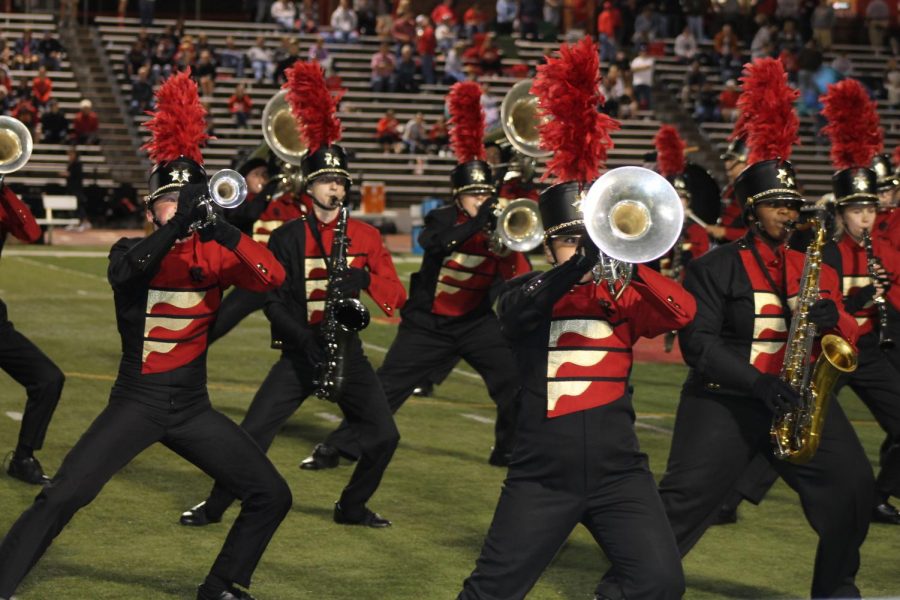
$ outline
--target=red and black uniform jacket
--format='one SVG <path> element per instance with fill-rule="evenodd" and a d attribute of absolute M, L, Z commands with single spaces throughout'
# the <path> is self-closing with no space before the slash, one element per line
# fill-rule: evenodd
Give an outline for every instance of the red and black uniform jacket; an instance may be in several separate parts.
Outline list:
<path fill-rule="evenodd" d="M 457 322 L 481 317 L 491 312 L 490 288 L 497 279 L 508 280 L 532 270 L 528 261 L 522 253 L 512 252 L 506 256 L 495 255 L 489 248 L 489 238 L 476 220 L 469 217 L 455 206 L 445 206 L 431 211 L 427 214 L 419 242 L 425 252 L 420 269 L 411 278 L 410 297 L 402 313 L 404 320 L 424 325 L 434 324 L 434 319 L 426 317 L 431 314 L 443 323 Z"/>
<path fill-rule="evenodd" d="M 795 306 L 805 255 L 795 250 L 772 249 L 757 237 L 749 234 L 737 242 L 718 247 L 690 264 L 684 286 L 697 299 L 697 316 L 691 324 L 679 333 L 682 353 L 691 370 L 685 385 L 686 390 L 700 390 L 746 396 L 760 373 L 777 374 L 781 371 L 789 328 L 785 313 L 784 302 L 791 308 Z M 823 331 L 818 333 L 836 333 L 855 345 L 858 334 L 855 319 L 844 310 L 839 279 L 833 268 L 823 263 L 821 268 L 820 297 L 832 299 L 839 309 L 839 322 L 834 331 Z M 776 288 L 772 287 L 751 250 L 753 243 Z"/>
<path fill-rule="evenodd" d="M 743 210 L 738 200 L 734 197 L 733 186 L 729 186 L 725 191 L 722 198 L 722 213 L 719 220 L 719 224 L 725 228 L 725 234 L 724 239 L 727 241 L 734 241 L 744 236 L 747 232 L 747 228 L 743 220 Z"/>
<path fill-rule="evenodd" d="M 269 247 L 288 272 L 286 282 L 280 289 L 267 297 L 266 314 L 271 322 L 273 348 L 298 349 L 296 341 L 305 338 L 309 329 L 318 326 L 323 318 L 329 275 L 324 256 L 330 256 L 337 218 L 326 225 L 308 215 L 277 228 L 270 238 Z M 347 236 L 350 240 L 347 256 L 348 266 L 368 270 L 371 280 L 366 291 L 386 316 L 394 316 L 406 299 L 405 289 L 397 274 L 390 255 L 378 230 L 370 225 L 352 218 L 347 221 Z M 322 247 L 317 241 L 311 230 L 314 225 L 321 235 Z"/>
<path fill-rule="evenodd" d="M 879 211 L 876 217 L 875 226 L 876 237 L 880 237 L 887 241 L 894 249 L 900 250 L 900 209 L 894 208 L 884 211 Z"/>
<path fill-rule="evenodd" d="M 856 319 L 860 338 L 872 333 L 877 333 L 879 322 L 878 310 L 873 300 L 875 290 L 869 275 L 867 254 L 863 246 L 845 233 L 836 245 L 840 255 L 839 273 L 846 310 Z M 890 277 L 890 286 L 886 294 L 888 317 L 888 322 L 896 328 L 900 325 L 900 253 L 885 240 L 876 236 L 872 238 L 873 253 L 878 258 Z"/>
<path fill-rule="evenodd" d="M 267 202 L 268 195 L 265 190 L 259 194 L 253 194 L 249 193 L 245 201 L 236 208 L 224 211 L 224 215 L 229 222 L 258 242 L 267 243 L 272 232 L 285 223 L 303 216 L 305 212 L 303 205 L 295 200 L 291 194 L 284 194 Z"/>
<path fill-rule="evenodd" d="M 530 273 L 511 282 L 498 301 L 499 322 L 513 349 L 522 386 L 517 424 L 517 444 L 513 459 L 514 470 L 522 470 L 553 487 L 571 487 L 572 482 L 614 471 L 633 468 L 647 470 L 646 457 L 641 452 L 633 429 L 634 415 L 629 384 L 632 362 L 632 347 L 639 337 L 651 337 L 686 326 L 695 315 L 695 300 L 679 284 L 642 265 L 637 265 L 634 279 L 616 300 L 604 284 L 577 284 L 589 266 L 578 266 L 586 258 L 577 256 L 545 273 Z"/>
<path fill-rule="evenodd" d="M 41 230 L 27 206 L 23 203 L 9 187 L 0 185 L 0 255 L 8 234 L 12 234 L 16 238 L 28 243 L 36 242 L 41 236 Z M 0 299 L 0 324 L 8 322 L 8 315 L 6 305 Z"/>
<path fill-rule="evenodd" d="M 202 389 L 206 382 L 207 334 L 216 317 L 224 290 L 232 285 L 259 292 L 274 290 L 284 281 L 284 269 L 266 247 L 243 234 L 233 252 L 214 241 L 202 242 L 196 233 L 182 243 L 175 243 L 178 232 L 174 224 L 167 224 L 146 238 L 122 238 L 112 248 L 109 256 L 108 279 L 113 289 L 118 328 L 122 343 L 122 353 L 117 384 L 154 389 L 161 392 Z M 160 398 L 160 394 L 149 394 L 148 398 Z"/>

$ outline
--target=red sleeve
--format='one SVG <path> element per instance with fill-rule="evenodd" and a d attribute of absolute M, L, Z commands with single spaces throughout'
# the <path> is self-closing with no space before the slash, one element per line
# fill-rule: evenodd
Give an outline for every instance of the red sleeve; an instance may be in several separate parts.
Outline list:
<path fill-rule="evenodd" d="M 507 281 L 532 271 L 532 267 L 525 254 L 518 252 L 513 252 L 500 261 L 499 271 L 502 278 Z"/>
<path fill-rule="evenodd" d="M 632 324 L 632 344 L 640 337 L 653 337 L 666 332 L 683 328 L 692 321 L 696 312 L 696 302 L 693 296 L 678 283 L 641 264 L 635 266 L 637 277 L 623 293 L 618 303 Z"/>
<path fill-rule="evenodd" d="M 697 259 L 709 251 L 710 245 L 709 237 L 703 227 L 693 222 L 687 229 L 686 236 L 686 240 L 691 246 L 686 250 L 691 253 L 691 259 Z"/>
<path fill-rule="evenodd" d="M 384 313 L 389 316 L 394 316 L 406 301 L 406 290 L 397 273 L 389 252 L 385 247 L 380 234 L 377 229 L 366 224 L 357 222 L 351 236 L 351 246 L 359 248 L 366 253 L 366 260 L 365 264 L 368 268 L 370 279 L 369 286 L 366 291 Z M 358 267 L 362 265 L 352 265 Z"/>
<path fill-rule="evenodd" d="M 252 291 L 263 292 L 276 289 L 284 282 L 286 275 L 284 269 L 271 252 L 262 244 L 253 240 L 245 234 L 241 234 L 240 241 L 232 252 L 219 245 L 222 253 L 222 263 L 220 276 L 225 288 L 232 285 Z"/>
<path fill-rule="evenodd" d="M 839 318 L 837 326 L 832 330 L 820 332 L 821 334 L 833 333 L 842 337 L 855 346 L 858 338 L 858 326 L 854 317 L 846 312 L 843 302 L 843 297 L 840 284 L 836 273 L 833 268 L 826 264 L 822 264 L 820 275 L 820 297 L 833 300 L 837 306 L 839 313 Z"/>
<path fill-rule="evenodd" d="M 891 281 L 891 285 L 886 295 L 888 300 L 895 310 L 900 310 L 900 253 L 889 244 L 876 237 L 873 241 L 875 253 L 888 273 Z"/>
<path fill-rule="evenodd" d="M 890 243 L 895 249 L 900 250 L 900 209 L 896 208 L 893 211 L 889 220 L 888 233 Z"/>
<path fill-rule="evenodd" d="M 2 213 L 0 217 L 0 226 L 17 238 L 28 243 L 33 243 L 41 237 L 41 230 L 29 209 L 8 186 L 3 186 L 0 195 L 0 209 Z"/>

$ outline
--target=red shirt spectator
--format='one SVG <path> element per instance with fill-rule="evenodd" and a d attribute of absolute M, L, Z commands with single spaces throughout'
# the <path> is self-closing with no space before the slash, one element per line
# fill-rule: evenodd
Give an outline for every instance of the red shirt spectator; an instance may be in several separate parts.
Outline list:
<path fill-rule="evenodd" d="M 397 42 L 401 44 L 410 44 L 414 43 L 416 36 L 416 31 L 415 22 L 411 12 L 407 12 L 395 21 L 392 28 L 392 38 Z"/>
<path fill-rule="evenodd" d="M 732 109 L 736 108 L 737 101 L 740 96 L 740 92 L 736 89 L 732 88 L 726 88 L 719 94 L 719 107 L 722 109 Z"/>
<path fill-rule="evenodd" d="M 399 135 L 398 130 L 400 126 L 398 121 L 393 114 L 387 114 L 378 121 L 376 128 L 376 137 L 378 138 L 393 137 L 399 140 Z"/>
<path fill-rule="evenodd" d="M 423 28 L 421 34 L 417 37 L 416 44 L 417 53 L 421 56 L 431 55 L 435 54 L 437 44 L 435 34 L 434 27 L 430 24 Z"/>
<path fill-rule="evenodd" d="M 236 92 L 229 98 L 228 103 L 230 113 L 234 113 L 241 112 L 249 114 L 251 112 L 253 104 L 252 99 L 249 95 L 245 94 L 238 95 Z"/>
<path fill-rule="evenodd" d="M 96 143 L 97 138 L 96 134 L 99 129 L 99 120 L 96 113 L 92 109 L 92 104 L 89 100 L 85 99 L 80 102 L 81 110 L 77 113 L 73 121 L 72 130 L 76 143 Z"/>
<path fill-rule="evenodd" d="M 50 100 L 52 89 L 52 82 L 46 75 L 45 68 L 41 66 L 38 76 L 32 79 L 32 96 L 35 102 L 39 105 L 46 105 Z"/>
<path fill-rule="evenodd" d="M 14 107 L 11 112 L 11 116 L 21 121 L 32 134 L 34 133 L 34 129 L 37 121 L 37 110 L 28 98 L 21 98 Z"/>
<path fill-rule="evenodd" d="M 431 16 L 432 23 L 438 24 L 442 23 L 445 18 L 449 17 L 451 26 L 455 26 L 457 24 L 457 20 L 452 8 L 452 0 L 447 0 L 433 9 Z"/>
<path fill-rule="evenodd" d="M 618 30 L 622 25 L 622 21 L 621 12 L 610 2 L 605 2 L 603 10 L 598 17 L 597 26 L 598 33 L 604 34 L 611 39 L 615 39 Z"/>
<path fill-rule="evenodd" d="M 463 18 L 464 25 L 470 26 L 480 30 L 481 27 L 486 24 L 488 20 L 487 15 L 476 5 L 474 5 L 465 11 Z"/>

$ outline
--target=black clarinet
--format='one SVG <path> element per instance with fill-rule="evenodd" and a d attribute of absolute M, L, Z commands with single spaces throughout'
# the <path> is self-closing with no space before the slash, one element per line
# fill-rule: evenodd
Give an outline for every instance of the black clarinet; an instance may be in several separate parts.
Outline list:
<path fill-rule="evenodd" d="M 887 337 L 888 315 L 886 299 L 884 293 L 873 300 L 877 308 L 879 320 L 879 347 L 884 350 L 890 349 L 894 347 L 894 341 Z M 867 267 L 868 273 L 873 283 L 884 280 L 877 272 L 880 262 L 874 254 L 871 235 L 868 229 L 863 229 L 863 244 L 867 258 Z"/>

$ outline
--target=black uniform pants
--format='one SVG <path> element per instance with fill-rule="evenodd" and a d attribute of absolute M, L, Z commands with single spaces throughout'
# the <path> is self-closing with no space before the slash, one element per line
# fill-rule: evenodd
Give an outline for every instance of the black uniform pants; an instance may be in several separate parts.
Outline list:
<path fill-rule="evenodd" d="M 245 318 L 265 306 L 266 294 L 241 288 L 235 288 L 224 298 L 217 313 L 217 317 L 208 337 L 208 343 L 211 344 L 228 333 Z"/>
<path fill-rule="evenodd" d="M 678 408 L 667 470 L 658 488 L 682 556 L 686 554 L 699 540 L 717 514 L 723 499 L 734 486 L 737 479 L 758 453 L 772 457 L 769 435 L 772 414 L 752 398 L 720 397 L 684 390 Z M 859 597 L 854 581 L 860 562 L 859 549 L 867 534 L 872 503 L 873 477 L 871 467 L 856 435 L 838 403 L 832 397 L 818 452 L 808 464 L 798 465 L 773 459 L 771 464 L 788 485 L 798 493 L 807 520 L 819 536 L 811 591 L 812 597 Z"/>
<path fill-rule="evenodd" d="M 841 381 L 841 386 L 848 385 L 869 409 L 887 435 L 880 452 L 880 470 L 875 482 L 875 504 L 879 504 L 891 495 L 900 496 L 900 375 L 877 345 L 877 334 L 869 334 L 860 339 L 858 345 L 858 368 Z"/>
<path fill-rule="evenodd" d="M 500 330 L 496 315 L 490 313 L 482 317 L 465 322 L 449 324 L 439 329 L 427 328 L 404 320 L 399 327 L 397 335 L 377 373 L 392 413 L 397 411 L 417 387 L 433 372 L 440 373 L 453 358 L 460 357 L 471 365 L 484 380 L 489 394 L 497 406 L 497 417 L 495 425 L 495 448 L 502 452 L 510 452 L 514 441 L 515 399 L 519 386 L 513 354 Z M 360 455 L 359 445 L 346 419 L 324 442 L 336 448 L 345 456 L 353 460 Z"/>
<path fill-rule="evenodd" d="M 110 402 L 67 455 L 54 479 L 37 497 L 33 505 L 20 516 L 0 544 L 0 597 L 10 597 L 25 576 L 77 511 L 92 501 L 111 477 L 150 445 L 160 442 L 219 481 L 242 501 L 242 507 L 211 570 L 211 574 L 246 587 L 271 537 L 290 508 L 292 499 L 289 487 L 254 441 L 234 423 L 211 407 L 205 390 L 198 390 L 171 409 L 141 402 L 142 390 L 117 387 L 113 389 Z"/>
<path fill-rule="evenodd" d="M 344 395 L 337 403 L 343 413 L 350 434 L 360 450 L 359 461 L 339 500 L 344 514 L 351 518 L 361 514 L 367 502 L 377 489 L 399 441 L 399 435 L 378 379 L 358 344 L 352 351 L 346 362 L 346 381 Z M 282 426 L 314 390 L 311 369 L 284 353 L 280 360 L 273 365 L 251 404 L 241 426 L 264 450 L 268 449 Z M 224 482 L 217 481 L 207 501 L 206 509 L 208 516 L 219 517 L 234 500 L 234 494 Z"/>
<path fill-rule="evenodd" d="M 34 449 L 41 449 L 52 416 L 60 397 L 64 382 L 64 373 L 37 346 L 16 330 L 11 322 L 5 321 L 0 326 L 0 367 L 26 389 L 27 399 L 20 428 L 19 443 Z"/>

